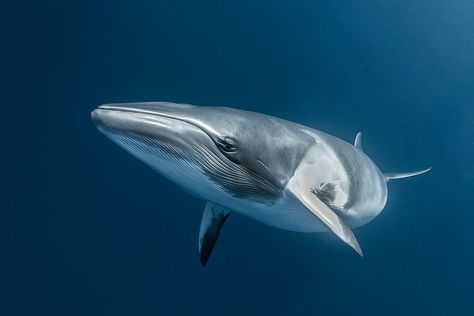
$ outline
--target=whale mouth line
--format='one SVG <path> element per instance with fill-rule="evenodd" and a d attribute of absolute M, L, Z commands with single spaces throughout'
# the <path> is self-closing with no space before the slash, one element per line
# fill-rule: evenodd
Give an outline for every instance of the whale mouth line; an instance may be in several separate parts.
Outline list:
<path fill-rule="evenodd" d="M 125 106 L 121 106 L 105 104 L 106 105 L 101 105 L 96 109 L 104 110 L 122 112 L 139 113 L 146 114 L 150 114 L 159 116 L 163 116 L 172 117 L 171 115 L 162 115 L 162 114 L 155 111 L 148 110 L 137 108 Z"/>
<path fill-rule="evenodd" d="M 160 117 L 172 119 L 187 123 L 194 125 L 199 128 L 202 129 L 198 124 L 194 124 L 189 120 L 184 119 L 179 117 L 175 115 L 148 110 L 130 107 L 119 106 L 109 105 L 101 105 L 93 112 L 98 111 L 104 111 L 122 113 L 140 114 L 151 115 L 156 117 Z"/>

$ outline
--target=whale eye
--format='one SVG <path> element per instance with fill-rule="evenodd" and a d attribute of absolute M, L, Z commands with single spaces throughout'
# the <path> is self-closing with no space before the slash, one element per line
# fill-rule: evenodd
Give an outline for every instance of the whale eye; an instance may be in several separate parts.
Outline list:
<path fill-rule="evenodd" d="M 237 151 L 238 149 L 238 144 L 237 140 L 231 137 L 227 136 L 222 136 L 224 137 L 218 137 L 216 140 L 216 144 L 218 148 L 222 151 L 226 153 L 232 153 Z"/>

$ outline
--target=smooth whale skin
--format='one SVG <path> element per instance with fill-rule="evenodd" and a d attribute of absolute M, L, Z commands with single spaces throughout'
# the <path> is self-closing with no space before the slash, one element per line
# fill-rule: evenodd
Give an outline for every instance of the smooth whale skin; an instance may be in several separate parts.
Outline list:
<path fill-rule="evenodd" d="M 266 224 L 283 229 L 300 232 L 315 232 L 332 231 L 362 256 L 362 251 L 351 229 L 367 224 L 381 212 L 387 201 L 387 181 L 422 174 L 430 169 L 402 174 L 394 173 L 384 175 L 366 154 L 362 151 L 361 134 L 357 134 L 354 145 L 333 136 L 305 126 L 267 115 L 224 107 L 209 107 L 159 102 L 102 105 L 92 112 L 92 119 L 100 131 L 155 170 L 181 187 L 190 194 L 207 201 L 202 221 L 199 243 L 202 263 L 206 263 L 226 219 L 231 212 L 239 213 Z"/>

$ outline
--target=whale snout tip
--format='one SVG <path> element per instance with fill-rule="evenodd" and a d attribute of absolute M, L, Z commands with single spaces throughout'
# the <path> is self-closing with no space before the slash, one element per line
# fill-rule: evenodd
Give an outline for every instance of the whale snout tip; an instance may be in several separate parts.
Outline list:
<path fill-rule="evenodd" d="M 109 121 L 113 119 L 112 111 L 108 111 L 108 106 L 109 105 L 105 104 L 104 105 L 100 105 L 98 106 L 90 112 L 92 122 L 93 122 L 96 127 L 100 129 L 102 127 L 107 126 Z"/>
<path fill-rule="evenodd" d="M 91 120 L 95 122 L 95 119 L 96 121 L 98 115 L 97 110 L 98 109 L 93 109 L 95 110 L 92 110 L 90 114 L 91 116 Z"/>
<path fill-rule="evenodd" d="M 100 112 L 102 111 L 100 107 L 100 106 L 95 109 L 91 111 L 90 116 L 91 114 L 91 119 L 95 126 L 99 127 L 101 124 L 101 117 Z"/>
<path fill-rule="evenodd" d="M 97 125 L 103 123 L 106 118 L 107 117 L 114 112 L 121 109 L 117 104 L 101 104 L 91 111 L 91 120 Z"/>

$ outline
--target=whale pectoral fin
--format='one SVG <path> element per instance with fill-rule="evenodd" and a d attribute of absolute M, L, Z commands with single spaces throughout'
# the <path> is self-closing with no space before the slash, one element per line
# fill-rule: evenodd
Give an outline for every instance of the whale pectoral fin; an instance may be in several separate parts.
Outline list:
<path fill-rule="evenodd" d="M 346 225 L 338 215 L 311 192 L 311 190 L 303 190 L 299 189 L 295 190 L 289 189 L 301 203 L 313 214 L 320 220 L 341 239 L 350 246 L 362 257 L 363 253 L 357 240 L 349 226 Z"/>
<path fill-rule="evenodd" d="M 355 139 L 354 144 L 355 147 L 362 151 L 363 151 L 362 146 L 362 133 L 360 132 L 358 132 Z"/>
<path fill-rule="evenodd" d="M 206 204 L 204 212 L 201 221 L 199 237 L 199 243 L 200 259 L 202 266 L 205 266 L 214 247 L 219 236 L 222 227 L 231 212 L 225 208 L 213 203 L 208 201 Z"/>
<path fill-rule="evenodd" d="M 400 173 L 385 173 L 383 174 L 386 181 L 387 183 L 389 180 L 400 179 L 416 176 L 427 172 L 431 170 L 432 169 L 431 167 L 426 169 L 412 172 Z"/>

